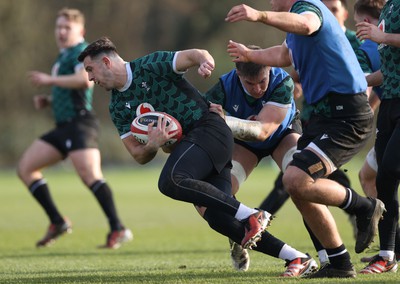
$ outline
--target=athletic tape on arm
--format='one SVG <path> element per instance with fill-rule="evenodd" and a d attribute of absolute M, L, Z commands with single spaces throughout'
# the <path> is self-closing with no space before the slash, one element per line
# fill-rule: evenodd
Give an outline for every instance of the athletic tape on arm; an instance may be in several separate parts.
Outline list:
<path fill-rule="evenodd" d="M 235 138 L 244 141 L 259 141 L 259 137 L 262 131 L 262 124 L 258 121 L 246 120 L 237 118 L 230 116 L 226 116 L 225 120 L 227 124 L 230 128 Z"/>

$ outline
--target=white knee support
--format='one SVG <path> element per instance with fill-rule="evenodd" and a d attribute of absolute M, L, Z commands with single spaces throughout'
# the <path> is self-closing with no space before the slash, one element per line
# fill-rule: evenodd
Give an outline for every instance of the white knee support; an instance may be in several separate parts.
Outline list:
<path fill-rule="evenodd" d="M 231 172 L 232 175 L 235 176 L 236 179 L 238 183 L 239 188 L 243 182 L 247 179 L 247 176 L 245 171 L 242 165 L 238 162 L 234 160 L 233 159 L 232 164 L 233 166 Z"/>
<path fill-rule="evenodd" d="M 378 168 L 376 157 L 376 153 L 374 147 L 368 152 L 366 159 L 366 161 L 371 168 L 376 172 L 377 172 Z"/>
<path fill-rule="evenodd" d="M 287 167 L 293 159 L 293 156 L 297 151 L 298 153 L 297 148 L 298 147 L 294 146 L 287 151 L 282 160 L 282 172 L 286 172 L 285 171 Z"/>

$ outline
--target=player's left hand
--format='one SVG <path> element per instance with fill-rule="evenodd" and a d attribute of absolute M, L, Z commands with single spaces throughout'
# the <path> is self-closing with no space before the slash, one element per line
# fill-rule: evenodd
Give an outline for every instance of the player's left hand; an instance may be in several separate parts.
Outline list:
<path fill-rule="evenodd" d="M 163 146 L 165 143 L 176 135 L 176 131 L 171 131 L 173 126 L 171 123 L 168 127 L 167 124 L 167 119 L 161 116 L 159 117 L 158 118 L 157 125 L 158 126 L 154 127 L 154 122 L 149 124 L 148 127 L 148 141 L 146 145 L 148 148 L 157 149 Z"/>
<path fill-rule="evenodd" d="M 381 30 L 375 25 L 367 22 L 361 22 L 357 24 L 356 25 L 357 29 L 356 34 L 357 37 L 361 40 L 369 39 L 377 43 L 382 43 L 384 40 L 385 33 Z"/>
<path fill-rule="evenodd" d="M 201 63 L 198 69 L 198 74 L 204 78 L 206 78 L 210 77 L 215 68 L 214 61 L 208 59 Z"/>
<path fill-rule="evenodd" d="M 210 101 L 209 110 L 209 111 L 214 112 L 218 114 L 224 119 L 225 119 L 225 114 L 223 109 L 221 105 L 212 103 Z"/>
<path fill-rule="evenodd" d="M 28 73 L 28 77 L 30 81 L 34 86 L 39 87 L 44 86 L 48 86 L 52 84 L 52 76 L 48 74 L 42 72 L 36 71 L 32 71 Z"/>
<path fill-rule="evenodd" d="M 244 20 L 249 21 L 255 22 L 258 21 L 259 17 L 259 11 L 252 8 L 244 4 L 239 5 L 235 6 L 228 12 L 226 19 L 225 17 L 225 21 L 230 22 L 236 22 Z"/>
<path fill-rule="evenodd" d="M 229 54 L 229 56 L 234 58 L 233 61 L 234 62 L 247 62 L 249 61 L 248 56 L 248 51 L 251 49 L 249 49 L 242 44 L 234 42 L 235 41 L 230 40 L 227 46 L 227 51 Z"/>

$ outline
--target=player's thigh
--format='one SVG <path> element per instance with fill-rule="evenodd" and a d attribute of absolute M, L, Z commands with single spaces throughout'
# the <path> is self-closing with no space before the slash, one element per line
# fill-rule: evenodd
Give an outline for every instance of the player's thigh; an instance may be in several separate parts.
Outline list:
<path fill-rule="evenodd" d="M 21 158 L 18 165 L 18 172 L 20 176 L 24 177 L 34 172 L 58 162 L 63 158 L 62 154 L 52 145 L 42 140 L 37 139 L 26 149 Z"/>
<path fill-rule="evenodd" d="M 69 156 L 78 174 L 84 183 L 89 186 L 94 182 L 99 179 L 103 178 L 101 167 L 101 157 L 99 149 L 95 148 L 88 148 L 84 149 L 76 150 L 70 152 Z"/>

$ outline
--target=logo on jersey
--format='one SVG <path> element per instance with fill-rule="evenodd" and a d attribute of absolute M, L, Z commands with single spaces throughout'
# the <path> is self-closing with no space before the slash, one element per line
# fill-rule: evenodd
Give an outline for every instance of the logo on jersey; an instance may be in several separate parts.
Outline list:
<path fill-rule="evenodd" d="M 336 107 L 335 107 L 337 111 L 340 111 L 344 109 L 344 106 L 342 105 L 336 105 Z"/>
<path fill-rule="evenodd" d="M 329 136 L 327 134 L 323 134 L 320 139 L 320 140 L 329 139 Z"/>
<path fill-rule="evenodd" d="M 138 106 L 136 110 L 136 116 L 138 116 L 144 113 L 155 111 L 154 107 L 150 104 L 146 102 L 147 103 L 143 103 Z"/>
<path fill-rule="evenodd" d="M 146 89 L 146 91 L 149 91 L 150 89 L 150 87 L 148 87 L 147 82 L 142 82 L 141 85 L 142 88 Z"/>
<path fill-rule="evenodd" d="M 239 105 L 233 105 L 233 108 L 235 112 L 237 112 L 239 108 Z"/>
<path fill-rule="evenodd" d="M 65 141 L 65 145 L 67 149 L 70 149 L 72 145 L 72 141 L 69 139 Z"/>
<path fill-rule="evenodd" d="M 126 108 L 131 109 L 131 106 L 129 102 L 126 102 L 125 105 Z"/>
<path fill-rule="evenodd" d="M 385 21 L 384 19 L 379 23 L 378 28 L 383 32 L 385 32 Z M 380 45 L 379 43 L 378 50 L 379 50 L 385 47 L 387 45 L 383 43 L 381 43 Z"/>

